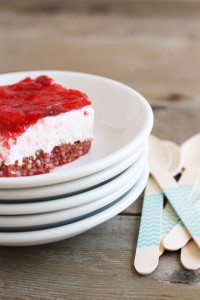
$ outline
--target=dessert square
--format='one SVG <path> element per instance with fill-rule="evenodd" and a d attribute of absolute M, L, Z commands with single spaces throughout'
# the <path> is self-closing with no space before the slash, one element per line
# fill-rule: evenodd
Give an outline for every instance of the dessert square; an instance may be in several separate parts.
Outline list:
<path fill-rule="evenodd" d="M 73 161 L 79 157 L 85 154 L 90 150 L 93 137 L 93 130 L 94 112 L 91 106 L 91 102 L 87 95 L 77 90 L 67 89 L 53 81 L 54 80 L 44 75 L 33 79 L 28 77 L 17 83 L 10 85 L 0 87 L 0 177 L 27 176 L 41 174 L 50 172 L 56 167 Z"/>

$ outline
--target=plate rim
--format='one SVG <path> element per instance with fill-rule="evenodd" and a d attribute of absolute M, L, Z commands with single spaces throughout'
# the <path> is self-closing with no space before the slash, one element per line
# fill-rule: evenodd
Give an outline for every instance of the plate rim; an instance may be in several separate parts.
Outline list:
<path fill-rule="evenodd" d="M 8 215 L 12 216 L 23 215 L 39 214 L 44 213 L 66 209 L 74 208 L 81 205 L 98 200 L 99 199 L 107 196 L 115 190 L 115 185 L 122 185 L 122 183 L 126 181 L 127 176 L 131 178 L 133 172 L 139 172 L 144 165 L 147 160 L 147 152 L 140 157 L 140 162 L 139 160 L 131 165 L 115 178 L 109 182 L 104 185 L 111 185 L 110 192 L 104 194 L 100 192 L 96 199 L 96 193 L 95 189 L 91 192 L 92 196 L 88 201 L 88 194 L 90 191 L 85 193 L 83 196 L 83 200 L 79 200 L 79 194 L 71 197 L 67 197 L 59 198 L 51 200 L 46 200 L 38 202 L 13 203 L 0 203 L 0 216 L 4 216 Z M 102 186 L 98 187 L 101 192 Z M 105 187 L 104 188 L 105 191 Z"/>
<path fill-rule="evenodd" d="M 40 226 L 44 227 L 46 226 L 50 227 L 59 226 L 58 223 L 69 222 L 74 222 L 76 218 L 84 218 L 84 216 L 91 214 L 100 209 L 105 209 L 103 208 L 115 202 L 119 199 L 123 197 L 129 190 L 133 189 L 137 182 L 143 174 L 146 167 L 146 162 L 142 165 L 141 168 L 135 175 L 132 170 L 132 177 L 128 179 L 125 183 L 114 192 L 109 194 L 104 197 L 95 200 L 82 205 L 66 209 L 55 211 L 34 214 L 32 215 L 20 215 L 4 216 L 0 216 L 0 231 L 6 229 L 6 230 L 19 229 L 21 232 L 24 227 L 24 230 L 36 230 L 36 228 Z M 81 210 L 85 212 L 82 214 Z M 31 229 L 25 229 L 29 227 Z M 12 222 L 16 222 L 13 224 Z M 87 212 L 84 211 L 87 210 Z M 39 222 L 39 224 L 36 223 Z"/>
<path fill-rule="evenodd" d="M 47 196 L 41 198 L 43 199 L 54 196 L 59 196 L 56 191 L 52 194 L 52 190 L 60 187 L 60 185 L 65 186 L 67 192 L 65 192 L 66 195 L 72 193 L 79 193 L 85 189 L 92 188 L 96 185 L 100 184 L 107 180 L 108 180 L 122 172 L 132 164 L 137 162 L 137 161 L 142 155 L 148 151 L 148 142 L 145 141 L 142 147 L 131 155 L 120 161 L 116 164 L 105 169 L 88 176 L 72 181 L 46 186 L 26 188 L 18 189 L 20 188 L 14 189 L 6 189 L 6 193 L 10 194 L 10 193 L 14 194 L 12 198 L 10 197 L 6 199 L 3 198 L 3 193 L 1 188 L 0 191 L 0 203 L 7 202 L 13 203 L 19 201 L 20 199 L 23 200 L 23 203 L 34 201 L 35 197 L 31 199 L 24 196 L 25 195 L 20 195 L 20 192 L 25 192 L 27 195 L 30 191 L 34 193 L 35 192 L 40 193 L 44 189 L 48 191 L 48 195 L 44 194 Z M 18 190 L 19 191 L 19 195 L 18 199 L 13 198 Z M 40 197 L 35 200 L 39 201 Z M 64 195 L 63 192 L 60 196 Z M 51 196 L 50 194 L 51 191 Z"/>
<path fill-rule="evenodd" d="M 144 172 L 138 182 L 136 191 L 132 192 L 132 190 L 118 202 L 112 206 L 105 210 L 97 214 L 83 220 L 69 224 L 51 228 L 49 229 L 45 229 L 32 231 L 18 232 L 0 232 L 0 246 L 29 246 L 46 244 L 59 241 L 64 240 L 69 238 L 80 234 L 99 225 L 112 218 L 118 214 L 129 206 L 137 199 L 144 189 L 147 183 L 149 175 L 148 163 Z M 39 232 L 41 235 L 38 239 L 38 234 Z M 18 241 L 15 241 L 17 237 Z M 83 225 L 85 226 L 83 230 Z"/>
<path fill-rule="evenodd" d="M 153 126 L 153 113 L 150 105 L 148 102 L 141 94 L 131 87 L 121 82 L 105 77 L 89 73 L 59 70 L 34 70 L 32 71 L 28 71 L 14 72 L 4 73 L 0 74 L 0 79 L 4 76 L 14 76 L 22 74 L 34 74 L 45 73 L 50 75 L 52 73 L 57 74 L 70 75 L 70 74 L 78 76 L 79 75 L 103 80 L 122 87 L 132 92 L 140 101 L 145 113 L 146 119 L 145 125 L 143 127 L 137 134 L 134 139 L 119 149 L 94 162 L 91 162 L 86 165 L 79 166 L 72 170 L 70 170 L 70 178 L 67 178 L 66 171 L 63 171 L 59 173 L 51 173 L 32 176 L 10 178 L 0 177 L 0 188 L 5 185 L 8 189 L 12 187 L 12 185 L 17 185 L 21 181 L 23 181 L 25 185 L 28 185 L 32 180 L 37 181 L 37 186 L 46 185 L 45 181 L 49 184 L 55 184 L 59 182 L 66 182 L 92 174 L 105 168 L 112 165 L 118 161 L 119 156 L 127 155 L 132 149 L 137 147 L 141 142 L 143 138 L 148 136 Z M 41 182 L 42 178 L 45 182 Z"/>

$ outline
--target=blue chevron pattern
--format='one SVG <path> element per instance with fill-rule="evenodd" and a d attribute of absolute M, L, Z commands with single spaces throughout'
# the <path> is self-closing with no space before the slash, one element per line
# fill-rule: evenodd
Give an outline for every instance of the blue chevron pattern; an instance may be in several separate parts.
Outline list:
<path fill-rule="evenodd" d="M 196 190 L 198 191 L 195 191 L 192 197 L 192 202 L 196 204 L 195 205 L 198 209 L 200 213 L 200 190 Z"/>
<path fill-rule="evenodd" d="M 200 215 L 200 191 L 199 194 L 198 198 L 196 198 L 195 205 L 195 207 L 199 215 Z"/>
<path fill-rule="evenodd" d="M 197 209 L 198 214 L 200 214 L 200 192 L 198 189 L 197 192 L 196 190 L 192 196 L 192 203 L 195 207 L 196 211 Z M 181 220 L 179 223 L 179 225 L 180 225 L 184 228 L 185 226 Z"/>
<path fill-rule="evenodd" d="M 137 245 L 138 248 L 145 247 L 149 247 L 155 245 L 159 246 L 160 242 L 161 222 L 162 218 L 163 202 L 163 195 L 164 194 L 161 193 L 157 194 L 145 195 L 143 202 L 142 214 L 140 226 L 139 235 Z"/>
<path fill-rule="evenodd" d="M 165 235 L 171 231 L 174 226 L 178 223 L 179 219 L 178 215 L 176 213 L 170 203 L 168 202 L 165 207 L 163 211 L 162 228 L 161 235 Z M 188 198 L 191 194 L 194 187 L 192 186 L 194 185 L 185 184 L 180 186 L 184 189 L 185 197 Z"/>
<path fill-rule="evenodd" d="M 165 235 L 176 225 L 179 220 L 179 218 L 169 202 L 168 202 L 165 207 L 163 211 L 162 225 L 161 234 L 161 235 Z"/>
<path fill-rule="evenodd" d="M 167 197 L 173 205 L 173 207 L 178 213 L 182 221 L 185 225 L 192 236 L 196 236 L 200 237 L 200 216 L 194 206 L 191 205 L 192 200 L 188 202 L 188 188 L 190 191 L 190 186 L 188 185 L 178 185 L 178 183 L 176 187 L 169 188 L 165 188 L 164 191 Z"/>

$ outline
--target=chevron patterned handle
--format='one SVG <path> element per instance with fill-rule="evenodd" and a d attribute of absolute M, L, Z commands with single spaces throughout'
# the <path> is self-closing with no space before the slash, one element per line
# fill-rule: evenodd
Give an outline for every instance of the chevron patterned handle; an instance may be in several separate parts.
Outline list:
<path fill-rule="evenodd" d="M 167 202 L 165 206 L 163 211 L 162 222 L 161 230 L 160 247 L 160 255 L 162 255 L 164 251 L 165 248 L 164 247 L 163 242 L 166 236 L 177 223 L 179 221 L 179 217 L 178 216 L 169 202 Z"/>
<path fill-rule="evenodd" d="M 187 229 L 185 227 L 182 221 L 179 221 L 176 225 L 166 236 L 164 240 L 164 247 L 169 250 L 177 250 L 185 246 L 191 238 L 191 236 Z M 194 205 L 195 208 L 198 212 L 200 215 L 200 190 L 196 190 L 192 196 L 192 201 L 191 205 Z M 198 189 L 200 187 L 199 185 Z"/>
<path fill-rule="evenodd" d="M 149 181 L 146 189 L 145 194 L 143 201 L 142 215 L 141 220 L 139 233 L 136 251 L 134 264 L 136 269 L 138 273 L 143 274 L 149 274 L 157 267 L 159 259 L 159 252 L 160 238 L 162 218 L 163 204 L 163 194 L 159 187 L 160 186 L 155 187 L 155 182 Z M 149 191 L 154 192 L 148 194 Z M 154 188 L 152 187 L 154 183 Z"/>
<path fill-rule="evenodd" d="M 156 168 L 152 170 L 151 169 L 151 173 L 162 188 L 165 194 L 176 212 L 179 216 L 182 221 L 198 246 L 199 248 L 200 246 L 200 216 L 195 208 L 191 204 L 187 197 L 185 197 L 185 193 L 184 190 L 175 180 L 169 173 L 167 170 L 161 170 Z"/>
<path fill-rule="evenodd" d="M 171 250 L 176 250 L 182 248 L 188 241 L 188 237 L 190 235 L 184 225 L 179 219 L 176 213 L 170 204 L 168 203 L 165 207 L 163 214 L 163 220 L 161 237 L 160 252 L 161 255 L 165 248 Z M 184 194 L 183 196 L 186 201 L 190 201 L 192 203 L 196 202 L 200 195 L 199 191 L 194 189 L 200 189 L 199 172 L 195 170 L 186 170 L 180 178 L 179 183 L 184 190 Z M 182 231 L 182 226 L 184 228 Z M 171 213 L 171 218 L 170 216 Z"/>
<path fill-rule="evenodd" d="M 168 202 L 165 207 L 163 211 L 163 218 L 161 236 L 160 250 L 160 254 L 161 256 L 164 251 L 164 249 L 172 249 L 170 248 L 170 244 L 176 244 L 178 245 L 174 247 L 178 249 L 179 249 L 178 243 L 179 245 L 181 241 L 180 235 L 178 235 L 178 239 L 173 236 L 170 240 L 173 243 L 166 243 L 166 239 L 169 234 L 176 228 L 177 224 L 184 224 L 180 221 L 179 223 L 179 218 L 178 216 L 169 202 Z M 181 184 L 181 186 L 185 192 L 185 197 L 188 199 L 192 199 L 193 202 L 193 193 L 195 185 L 191 184 Z M 180 183 L 185 181 L 184 180 L 180 181 Z M 188 233 L 187 229 L 186 232 Z"/>
<path fill-rule="evenodd" d="M 169 249 L 169 250 L 182 248 L 181 243 L 185 243 L 182 245 L 184 245 L 188 242 L 184 242 L 184 236 L 187 237 L 189 232 L 185 229 L 186 234 L 179 234 L 176 236 L 173 235 L 172 237 L 168 239 L 169 242 L 167 242 L 167 236 L 178 226 L 178 227 L 182 225 L 184 227 L 183 223 L 180 221 L 179 223 L 179 218 L 169 202 L 168 202 L 165 207 L 163 213 L 163 219 L 161 236 L 160 251 L 160 255 L 164 252 L 164 248 Z M 194 190 L 199 183 L 199 172 L 195 170 L 189 169 L 191 170 L 186 170 L 181 177 L 179 181 L 179 183 L 184 190 L 185 192 L 185 197 L 192 200 L 190 201 L 194 203 L 198 197 L 198 193 Z M 165 245 L 163 245 L 164 241 L 165 239 Z M 172 248 L 172 249 L 170 247 L 171 244 Z"/>

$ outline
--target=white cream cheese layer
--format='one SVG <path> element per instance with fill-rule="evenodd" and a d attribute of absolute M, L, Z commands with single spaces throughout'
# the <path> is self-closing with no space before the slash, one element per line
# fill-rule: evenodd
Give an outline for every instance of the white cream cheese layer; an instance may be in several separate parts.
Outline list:
<path fill-rule="evenodd" d="M 18 137 L 16 141 L 11 138 L 7 141 L 10 147 L 10 149 L 3 147 L 3 141 L 0 142 L 0 165 L 3 160 L 6 165 L 14 164 L 16 160 L 21 165 L 24 157 L 34 156 L 37 151 L 42 149 L 44 152 L 49 153 L 52 151 L 55 146 L 59 146 L 63 144 L 72 144 L 77 141 L 82 141 L 89 140 L 93 139 L 93 130 L 94 112 L 91 106 L 86 106 L 82 108 L 83 109 L 70 111 L 56 116 L 45 117 L 44 119 L 40 119 L 36 124 L 32 125 L 22 134 Z"/>

